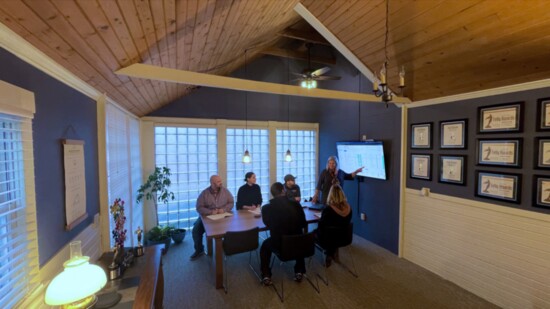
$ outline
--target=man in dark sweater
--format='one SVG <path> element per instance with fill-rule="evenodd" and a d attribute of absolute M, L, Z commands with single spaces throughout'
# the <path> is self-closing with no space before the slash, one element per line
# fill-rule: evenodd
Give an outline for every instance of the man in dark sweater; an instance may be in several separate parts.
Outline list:
<path fill-rule="evenodd" d="M 306 221 L 304 212 L 301 206 L 298 202 L 290 200 L 286 197 L 283 184 L 276 182 L 271 187 L 271 193 L 273 197 L 268 204 L 262 207 L 262 218 L 265 225 L 270 231 L 270 237 L 265 240 L 262 245 L 260 251 L 262 276 L 264 285 L 271 285 L 271 274 L 270 262 L 272 252 L 280 250 L 283 235 L 297 235 L 302 234 L 306 225 Z M 304 259 L 298 259 L 294 267 L 295 275 L 294 280 L 300 282 L 306 270 Z"/>

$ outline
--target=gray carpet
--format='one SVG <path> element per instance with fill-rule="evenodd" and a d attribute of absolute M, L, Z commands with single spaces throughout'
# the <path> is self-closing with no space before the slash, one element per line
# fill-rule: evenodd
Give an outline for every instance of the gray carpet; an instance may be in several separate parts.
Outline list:
<path fill-rule="evenodd" d="M 338 264 L 334 264 L 328 269 L 329 285 L 325 286 L 319 279 L 320 295 L 305 281 L 298 283 L 292 281 L 293 271 L 293 263 L 285 264 L 282 269 L 274 267 L 273 281 L 278 284 L 285 279 L 285 300 L 282 304 L 272 288 L 262 286 L 248 266 L 248 254 L 242 254 L 229 258 L 229 289 L 227 294 L 221 289 L 215 289 L 213 257 L 204 256 L 192 262 L 188 259 L 193 251 L 192 237 L 187 237 L 182 244 L 172 245 L 164 258 L 165 293 L 163 306 L 168 309 L 177 308 L 402 308 L 499 308 L 492 304 L 424 269 L 385 250 L 362 238 L 355 235 L 351 248 L 359 278 L 354 277 Z M 314 278 L 317 272 L 323 273 L 321 252 L 317 252 L 311 265 L 308 269 L 308 274 Z M 340 251 L 342 262 L 349 262 L 348 251 Z"/>

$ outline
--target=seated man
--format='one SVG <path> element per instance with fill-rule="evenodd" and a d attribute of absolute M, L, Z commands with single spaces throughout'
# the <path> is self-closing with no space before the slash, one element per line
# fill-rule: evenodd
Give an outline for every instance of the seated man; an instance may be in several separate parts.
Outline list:
<path fill-rule="evenodd" d="M 196 205 L 196 209 L 199 214 L 198 218 L 194 224 L 192 232 L 195 252 L 191 255 L 190 259 L 194 260 L 205 254 L 202 239 L 205 232 L 204 226 L 202 222 L 201 216 L 216 214 L 220 214 L 226 212 L 231 211 L 234 205 L 234 199 L 231 193 L 227 189 L 222 186 L 222 181 L 221 177 L 217 175 L 213 175 L 210 179 L 210 186 L 201 192 L 201 193 L 197 199 Z"/>
<path fill-rule="evenodd" d="M 284 187 L 284 191 L 288 199 L 300 202 L 301 199 L 301 195 L 300 188 L 296 183 L 295 185 L 295 178 L 292 174 L 287 174 L 284 178 L 285 183 Z"/>
<path fill-rule="evenodd" d="M 283 235 L 298 235 L 303 233 L 303 230 L 307 225 L 304 212 L 300 204 L 296 201 L 288 199 L 285 194 L 283 184 L 276 182 L 271 187 L 271 193 L 273 197 L 268 204 L 262 207 L 262 218 L 264 223 L 269 230 L 271 237 L 267 238 L 262 244 L 260 251 L 262 278 L 262 283 L 267 286 L 272 284 L 271 279 L 272 275 L 270 265 L 271 256 L 272 252 L 280 250 Z M 294 280 L 300 282 L 306 270 L 304 259 L 297 260 L 294 267 L 295 275 Z"/>

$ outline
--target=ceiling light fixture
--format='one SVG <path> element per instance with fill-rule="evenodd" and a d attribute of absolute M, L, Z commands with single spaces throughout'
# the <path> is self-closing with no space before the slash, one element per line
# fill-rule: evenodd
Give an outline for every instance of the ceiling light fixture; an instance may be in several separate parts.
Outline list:
<path fill-rule="evenodd" d="M 290 132 L 290 96 L 287 96 L 287 123 L 288 125 L 287 130 L 289 134 Z M 288 148 L 285 154 L 285 156 L 284 158 L 286 162 L 292 162 L 292 155 L 290 149 Z M 290 62 L 288 55 L 287 56 L 287 71 L 288 83 L 290 86 L 290 67 L 289 60 Z"/>
<path fill-rule="evenodd" d="M 248 150 L 248 138 L 247 117 L 248 97 L 248 91 L 246 91 L 245 94 L 245 133 L 244 131 L 245 137 L 245 151 L 242 158 L 242 162 L 246 164 L 251 163 L 251 158 L 250 153 Z M 245 50 L 245 79 L 247 79 L 247 50 Z"/>
<path fill-rule="evenodd" d="M 398 93 L 393 93 L 388 86 L 387 81 L 387 70 L 388 64 L 387 45 L 389 34 L 389 0 L 386 0 L 386 10 L 385 31 L 384 54 L 384 62 L 381 69 L 379 74 L 379 78 L 375 76 L 373 84 L 373 92 L 376 97 L 381 97 L 382 101 L 388 106 L 388 103 L 392 101 L 393 95 Z M 404 66 L 402 66 L 399 75 L 399 94 L 401 94 L 405 85 L 405 73 Z"/>

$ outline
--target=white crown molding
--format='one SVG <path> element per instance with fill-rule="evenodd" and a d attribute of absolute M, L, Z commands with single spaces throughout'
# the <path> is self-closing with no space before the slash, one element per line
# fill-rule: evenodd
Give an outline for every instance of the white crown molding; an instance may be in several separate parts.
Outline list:
<path fill-rule="evenodd" d="M 542 80 L 506 86 L 493 88 L 489 89 L 466 93 L 431 99 L 418 101 L 414 101 L 412 104 L 408 105 L 408 108 L 413 108 L 438 104 L 454 102 L 464 100 L 472 99 L 517 92 L 522 91 L 531 90 L 550 87 L 550 79 L 546 79 Z"/>

